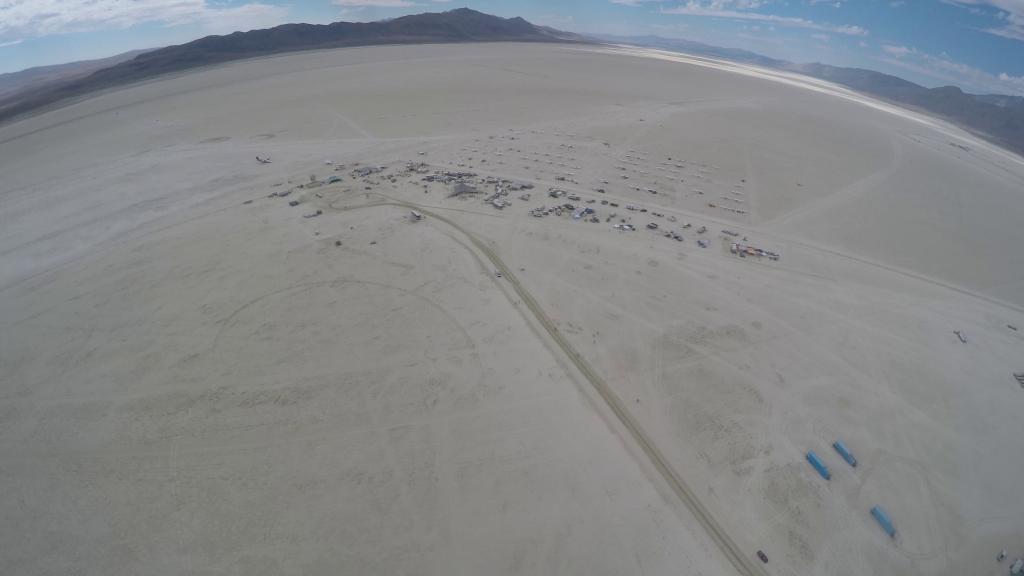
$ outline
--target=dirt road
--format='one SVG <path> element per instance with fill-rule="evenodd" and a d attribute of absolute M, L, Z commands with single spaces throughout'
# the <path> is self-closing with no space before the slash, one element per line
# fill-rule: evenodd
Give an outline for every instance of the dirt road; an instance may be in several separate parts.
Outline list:
<path fill-rule="evenodd" d="M 466 237 L 496 271 L 500 272 L 539 324 L 585 379 L 594 388 L 628 433 L 630 437 L 641 449 L 677 496 L 696 518 L 739 574 L 746 576 L 762 576 L 767 574 L 766 570 L 745 553 L 704 505 L 625 406 L 619 397 L 566 338 L 532 295 L 522 284 L 511 269 L 492 248 L 456 222 L 422 205 L 403 201 L 377 193 L 386 200 L 343 209 L 348 210 L 386 206 L 396 206 L 418 211 L 423 214 L 447 225 Z"/>

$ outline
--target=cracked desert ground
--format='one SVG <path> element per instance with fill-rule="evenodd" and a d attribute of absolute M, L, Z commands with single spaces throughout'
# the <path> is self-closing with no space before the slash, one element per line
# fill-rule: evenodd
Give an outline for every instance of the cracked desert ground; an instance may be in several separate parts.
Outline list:
<path fill-rule="evenodd" d="M 490 44 L 352 48 L 250 60 L 135 85 L 0 127 L 0 572 L 7 574 L 297 574 L 1001 575 L 996 552 L 1024 555 L 1024 391 L 1011 374 L 1024 371 L 1024 162 L 951 127 L 814 81 L 688 57 L 608 47 Z M 449 197 L 450 186 L 423 178 L 444 171 L 472 172 L 482 195 Z M 484 178 L 532 182 L 532 190 L 511 192 L 502 211 L 483 201 L 494 189 Z M 529 211 L 566 203 L 595 209 L 595 221 Z M 779 261 L 731 254 L 733 241 L 778 252 Z M 868 512 L 883 505 L 899 531 L 891 541 Z M 833 474 L 827 483 L 804 460 L 808 449 L 820 454 Z M 852 448 L 860 464 L 850 468 L 830 447 L 839 438 Z M 384 167 L 364 178 L 354 169 Z"/>

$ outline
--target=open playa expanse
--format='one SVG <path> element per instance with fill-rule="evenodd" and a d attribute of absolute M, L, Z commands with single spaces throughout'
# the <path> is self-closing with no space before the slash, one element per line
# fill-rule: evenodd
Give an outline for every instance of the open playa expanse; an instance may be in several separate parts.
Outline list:
<path fill-rule="evenodd" d="M 563 574 L 984 575 L 1005 573 L 997 552 L 1024 555 L 1024 386 L 1012 377 L 1024 368 L 1024 161 L 954 128 L 813 80 L 668 53 L 581 45 L 475 44 L 352 48 L 248 60 L 123 88 L 0 127 L 0 544 L 0 571 L 11 574 Z M 871 516 L 881 506 L 897 528 L 891 540 Z M 811 449 L 829 466 L 828 482 L 804 458 Z M 831 447 L 838 439 L 857 455 L 852 468 Z"/>

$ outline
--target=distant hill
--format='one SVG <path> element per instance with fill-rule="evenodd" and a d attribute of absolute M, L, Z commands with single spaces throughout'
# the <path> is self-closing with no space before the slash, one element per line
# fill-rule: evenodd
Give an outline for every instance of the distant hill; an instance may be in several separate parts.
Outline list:
<path fill-rule="evenodd" d="M 819 78 L 831 81 L 880 98 L 941 117 L 1024 156 L 1024 97 L 1001 95 L 976 95 L 963 92 L 959 87 L 949 86 L 929 88 L 889 75 L 869 70 L 836 67 L 816 64 L 791 65 L 789 69 Z"/>
<path fill-rule="evenodd" d="M 998 94 L 978 95 L 967 93 L 954 86 L 928 88 L 895 76 L 867 69 L 839 67 L 818 63 L 799 64 L 770 58 L 749 51 L 718 47 L 680 39 L 668 39 L 655 36 L 625 37 L 601 36 L 604 41 L 630 44 L 734 61 L 794 72 L 829 81 L 892 103 L 940 117 L 1019 154 L 1024 155 L 1024 97 Z"/>
<path fill-rule="evenodd" d="M 996 105 L 1002 107 L 1012 108 L 1015 107 L 1024 107 L 1024 96 L 1017 96 L 994 94 L 989 94 L 985 95 L 977 95 L 974 97 L 980 101 Z"/>
<path fill-rule="evenodd" d="M 97 91 L 192 68 L 247 58 L 295 51 L 384 44 L 517 41 L 522 42 L 583 42 L 583 37 L 546 27 L 536 26 L 521 18 L 501 18 L 464 8 L 438 13 L 426 13 L 367 23 L 338 22 L 326 25 L 292 24 L 219 36 L 210 36 L 187 43 L 144 52 L 128 60 L 93 69 L 89 75 L 40 84 L 31 92 L 20 91 L 5 97 L 0 94 L 0 122 L 38 109 Z"/>
<path fill-rule="evenodd" d="M 618 44 L 627 44 L 714 58 L 776 68 L 791 64 L 787 61 L 770 58 L 747 50 L 720 47 L 684 39 L 664 38 L 657 36 L 621 36 L 599 35 L 595 37 L 606 42 Z"/>
<path fill-rule="evenodd" d="M 107 59 L 32 69 L 0 76 L 0 122 L 101 90 L 188 69 L 252 57 L 305 50 L 381 44 L 510 41 L 525 42 L 609 42 L 643 46 L 790 71 L 834 82 L 865 94 L 941 117 L 1024 156 L 1024 97 L 998 94 L 973 95 L 952 86 L 928 88 L 898 77 L 866 69 L 838 67 L 818 63 L 798 64 L 738 49 L 720 47 L 682 39 L 663 38 L 656 36 L 599 36 L 593 38 L 532 24 L 521 18 L 502 18 L 463 8 L 440 13 L 426 13 L 370 23 L 338 22 L 326 25 L 292 24 L 220 36 L 210 36 L 184 44 L 138 53 L 128 53 Z"/>
<path fill-rule="evenodd" d="M 5 98 L 20 92 L 36 89 L 54 82 L 70 80 L 86 76 L 100 69 L 109 67 L 133 58 L 147 51 L 145 50 L 136 50 L 101 59 L 86 60 L 54 65 L 29 68 L 16 72 L 0 74 L 0 99 Z"/>

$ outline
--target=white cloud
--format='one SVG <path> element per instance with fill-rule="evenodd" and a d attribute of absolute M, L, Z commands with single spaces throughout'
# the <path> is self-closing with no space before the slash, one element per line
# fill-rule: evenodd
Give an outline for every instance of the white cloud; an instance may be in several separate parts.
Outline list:
<path fill-rule="evenodd" d="M 823 42 L 828 42 L 831 38 L 828 34 L 820 33 L 814 33 L 810 35 L 813 38 Z"/>
<path fill-rule="evenodd" d="M 17 39 L 13 40 L 4 42 L 0 42 L 0 48 L 8 46 L 11 46 L 19 44 L 24 40 L 22 39 Z"/>
<path fill-rule="evenodd" d="M 217 8 L 206 8 L 193 19 L 211 33 L 230 33 L 236 31 L 244 31 L 271 27 L 290 22 L 288 8 L 260 3 L 250 3 L 233 7 Z"/>
<path fill-rule="evenodd" d="M 704 8 L 715 10 L 753 10 L 763 7 L 767 2 L 763 0 L 691 0 L 686 3 L 689 5 L 703 5 Z M 652 1 L 650 0 L 642 0 L 645 1 Z"/>
<path fill-rule="evenodd" d="M 157 22 L 172 26 L 186 24 L 197 24 L 211 32 L 225 32 L 265 27 L 287 22 L 287 8 L 256 2 L 234 6 L 219 6 L 203 0 L 0 0 L 0 41 L 11 38 L 37 37 L 64 33 L 127 28 L 137 24 Z"/>
<path fill-rule="evenodd" d="M 899 57 L 905 56 L 912 53 L 916 53 L 916 50 L 909 48 L 905 46 L 891 45 L 883 45 L 883 50 L 887 53 L 894 56 Z"/>
<path fill-rule="evenodd" d="M 755 0 L 709 0 L 705 1 L 691 0 L 684 4 L 670 8 L 662 8 L 662 13 L 690 16 L 760 21 L 787 27 L 801 28 L 846 35 L 857 36 L 868 36 L 869 31 L 859 26 L 851 25 L 835 25 L 827 23 L 821 23 L 798 17 L 791 17 L 747 11 L 747 9 L 761 6 L 762 2 Z"/>
<path fill-rule="evenodd" d="M 995 75 L 980 69 L 953 60 L 944 54 L 937 56 L 922 52 L 912 47 L 886 45 L 882 47 L 887 56 L 879 59 L 881 62 L 943 82 L 958 85 L 968 91 L 987 93 L 1000 93 L 1018 95 L 1024 95 L 1024 76 L 1013 76 L 1006 73 Z"/>
<path fill-rule="evenodd" d="M 984 29 L 985 32 L 995 35 L 1011 39 L 1024 41 L 1024 0 L 943 0 L 949 3 L 970 9 L 974 13 L 978 13 L 977 7 L 983 6 L 995 9 L 996 15 L 1004 24 Z"/>
<path fill-rule="evenodd" d="M 368 7 L 389 8 L 414 7 L 417 3 L 407 0 L 333 0 L 332 4 L 346 8 L 359 8 Z M 449 0 L 433 0 L 443 2 Z"/>
<path fill-rule="evenodd" d="M 572 27 L 575 23 L 573 15 L 563 15 L 551 13 L 549 14 L 542 14 L 538 15 L 533 19 L 531 21 L 537 24 L 558 28 L 567 28 Z"/>
<path fill-rule="evenodd" d="M 1024 76 L 1012 76 L 1004 72 L 998 75 L 997 77 L 1003 87 L 1004 86 L 1008 88 L 1006 91 L 1012 94 L 1020 95 L 1024 96 Z"/>

